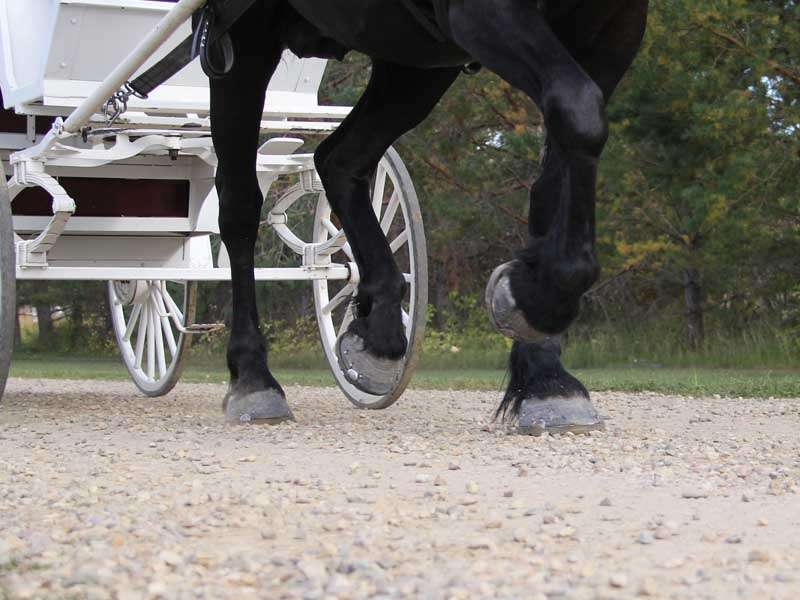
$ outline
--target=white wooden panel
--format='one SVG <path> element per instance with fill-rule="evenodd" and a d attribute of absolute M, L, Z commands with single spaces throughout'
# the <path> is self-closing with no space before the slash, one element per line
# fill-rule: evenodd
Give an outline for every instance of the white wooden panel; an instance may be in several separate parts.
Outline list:
<path fill-rule="evenodd" d="M 0 81 L 7 106 L 14 105 L 21 111 L 35 111 L 37 103 L 49 107 L 51 114 L 65 115 L 80 104 L 158 22 L 171 7 L 171 3 L 142 0 L 0 0 Z M 286 51 L 269 85 L 265 114 L 303 117 L 342 118 L 341 110 L 326 111 L 317 105 L 318 90 L 324 74 L 326 61 L 319 59 L 300 59 Z M 147 100 L 131 99 L 130 109 L 162 114 L 207 113 L 209 105 L 208 80 L 196 60 L 151 94 Z M 145 64 L 139 72 L 151 66 L 190 34 L 190 25 L 187 21 L 172 37 L 168 43 Z"/>

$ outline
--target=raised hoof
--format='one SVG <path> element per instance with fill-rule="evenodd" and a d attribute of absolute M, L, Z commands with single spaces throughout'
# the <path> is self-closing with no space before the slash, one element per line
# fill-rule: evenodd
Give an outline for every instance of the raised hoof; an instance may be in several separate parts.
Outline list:
<path fill-rule="evenodd" d="M 584 434 L 593 431 L 601 431 L 605 429 L 605 424 L 588 397 L 578 395 L 570 397 L 542 399 L 531 398 L 523 401 L 521 405 L 518 417 L 518 432 L 525 435 L 539 436 L 546 433 L 561 434 L 567 433 Z"/>
<path fill-rule="evenodd" d="M 336 347 L 339 366 L 347 379 L 352 385 L 361 391 L 373 395 L 380 396 L 388 394 L 398 385 L 403 372 L 405 358 L 393 359 L 377 357 L 366 350 L 364 340 L 359 336 L 350 332 L 346 332 L 338 339 Z"/>
<path fill-rule="evenodd" d="M 529 324 L 523 312 L 518 308 L 513 296 L 511 289 L 510 273 L 514 266 L 514 262 L 508 262 L 496 268 L 492 274 L 487 285 L 485 299 L 487 309 L 491 323 L 495 329 L 504 335 L 520 342 L 541 342 L 553 336 L 544 333 L 536 329 Z"/>
<path fill-rule="evenodd" d="M 295 419 L 282 393 L 273 389 L 269 389 L 241 395 L 231 392 L 226 395 L 223 405 L 226 421 L 232 424 L 265 424 L 274 425 Z"/>

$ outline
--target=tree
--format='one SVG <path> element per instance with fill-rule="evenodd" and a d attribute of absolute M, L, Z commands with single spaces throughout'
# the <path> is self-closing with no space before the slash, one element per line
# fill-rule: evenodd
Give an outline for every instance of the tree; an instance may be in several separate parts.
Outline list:
<path fill-rule="evenodd" d="M 796 2 L 701 1 L 669 0 L 653 4 L 647 39 L 635 66 L 611 107 L 612 142 L 604 162 L 600 196 L 602 244 L 614 263 L 627 267 L 646 261 L 673 287 L 683 292 L 687 344 L 694 350 L 702 345 L 705 331 L 704 317 L 709 303 L 718 303 L 733 289 L 741 303 L 748 302 L 783 279 L 786 270 L 797 270 L 797 227 L 798 207 L 796 191 L 800 186 L 800 35 L 800 13 Z"/>

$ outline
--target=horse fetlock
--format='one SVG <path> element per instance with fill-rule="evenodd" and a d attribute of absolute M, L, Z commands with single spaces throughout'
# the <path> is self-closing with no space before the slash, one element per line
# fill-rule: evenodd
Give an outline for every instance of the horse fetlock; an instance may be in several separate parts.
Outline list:
<path fill-rule="evenodd" d="M 598 279 L 600 274 L 600 265 L 593 250 L 587 250 L 580 253 L 560 258 L 552 262 L 552 279 L 555 285 L 566 292 L 576 294 L 580 296 L 590 289 Z"/>
<path fill-rule="evenodd" d="M 563 333 L 578 315 L 582 293 L 563 289 L 554 280 L 551 272 L 527 264 L 518 260 L 499 266 L 490 278 L 486 293 L 486 303 L 491 321 L 497 330 L 511 338 L 523 342 L 540 342 L 548 338 Z"/>

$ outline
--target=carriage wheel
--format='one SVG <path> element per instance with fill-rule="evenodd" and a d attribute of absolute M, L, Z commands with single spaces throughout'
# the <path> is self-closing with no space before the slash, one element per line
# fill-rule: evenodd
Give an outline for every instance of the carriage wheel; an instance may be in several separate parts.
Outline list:
<path fill-rule="evenodd" d="M 183 327 L 187 327 L 194 322 L 198 284 L 194 282 L 179 282 L 151 280 L 131 281 L 110 281 L 108 285 L 111 314 L 113 326 L 123 361 L 137 387 L 147 396 L 156 397 L 165 395 L 176 385 L 183 369 L 186 352 L 190 344 L 190 336 L 180 331 L 175 320 Z"/>
<path fill-rule="evenodd" d="M 403 371 L 395 387 L 388 394 L 376 396 L 360 391 L 348 381 L 338 364 L 336 345 L 338 336 L 347 329 L 353 318 L 354 300 L 357 282 L 346 282 L 322 280 L 313 282 L 316 313 L 325 354 L 337 383 L 351 402 L 359 408 L 382 409 L 389 407 L 401 396 L 411 379 L 419 361 L 424 334 L 428 296 L 427 250 L 423 223 L 417 195 L 409 174 L 397 152 L 391 148 L 379 164 L 373 188 L 373 208 L 392 249 L 395 258 L 408 283 L 406 294 L 402 304 L 404 322 L 408 345 Z M 340 228 L 335 224 L 325 195 L 321 194 L 317 205 L 313 234 L 315 243 L 325 242 L 340 233 Z M 354 263 L 349 244 L 332 256 L 333 262 Z"/>
<path fill-rule="evenodd" d="M 16 310 L 15 287 L 15 275 L 16 267 L 15 260 L 14 237 L 11 208 L 5 177 L 2 167 L 0 167 L 0 400 L 2 397 L 9 370 L 14 340 Z"/>

